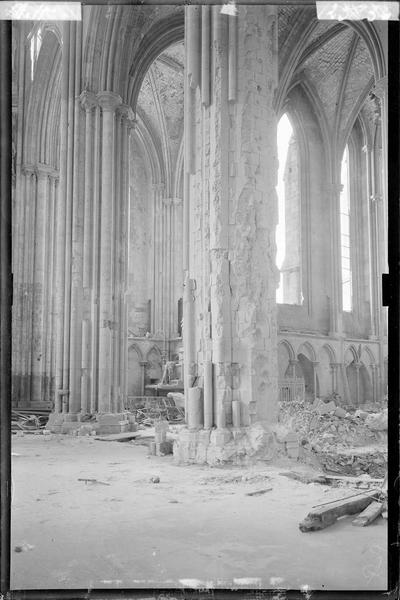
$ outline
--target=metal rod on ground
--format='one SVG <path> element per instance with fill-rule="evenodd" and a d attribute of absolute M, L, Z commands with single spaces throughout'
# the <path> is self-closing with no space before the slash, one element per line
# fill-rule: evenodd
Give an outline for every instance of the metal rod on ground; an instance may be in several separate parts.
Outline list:
<path fill-rule="evenodd" d="M 358 496 L 365 495 L 365 491 L 363 491 L 363 492 L 342 498 L 340 498 L 333 500 L 320 504 L 312 506 L 312 508 L 316 508 L 322 506 L 323 506 L 337 502 L 342 501 L 353 498 Z M 371 491 L 376 491 L 378 495 L 382 494 L 380 490 L 373 490 Z M 375 495 L 371 497 L 375 498 Z"/>

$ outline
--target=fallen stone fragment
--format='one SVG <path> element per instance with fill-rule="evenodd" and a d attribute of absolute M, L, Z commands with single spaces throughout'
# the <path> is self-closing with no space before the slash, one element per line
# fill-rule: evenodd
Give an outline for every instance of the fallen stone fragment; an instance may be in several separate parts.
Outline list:
<path fill-rule="evenodd" d="M 14 552 L 19 553 L 29 551 L 33 549 L 34 547 L 33 545 L 26 543 L 24 543 L 20 545 L 16 545 L 14 548 Z"/>
<path fill-rule="evenodd" d="M 150 480 L 152 483 L 158 483 L 160 482 L 160 478 L 157 476 L 152 477 Z"/>
<path fill-rule="evenodd" d="M 337 417 L 341 418 L 345 418 L 347 413 L 346 412 L 344 409 L 338 406 L 334 411 L 333 415 L 334 414 Z"/>
<path fill-rule="evenodd" d="M 110 486 L 110 484 L 105 482 L 99 481 L 97 479 L 89 478 L 78 478 L 78 481 L 84 481 L 86 485 L 88 483 Z"/>
<path fill-rule="evenodd" d="M 299 529 L 303 532 L 317 531 L 325 528 L 335 523 L 338 518 L 342 516 L 356 514 L 364 510 L 374 499 L 376 492 L 371 492 L 353 497 L 335 501 L 326 505 L 311 510 L 303 521 L 299 525 Z"/>
<path fill-rule="evenodd" d="M 103 441 L 113 441 L 124 442 L 129 441 L 137 437 L 138 437 L 139 433 L 137 432 L 122 432 L 124 433 L 119 433 L 111 434 L 100 436 L 95 437 L 96 440 Z"/>
<path fill-rule="evenodd" d="M 388 414 L 386 409 L 381 413 L 377 413 L 368 415 L 368 416 L 365 420 L 365 425 L 372 431 L 383 431 L 388 429 Z"/>
<path fill-rule="evenodd" d="M 259 490 L 251 492 L 246 493 L 247 496 L 257 496 L 262 495 L 269 491 L 272 491 L 273 488 L 266 488 L 268 489 Z"/>
<path fill-rule="evenodd" d="M 361 513 L 352 521 L 352 525 L 357 526 L 366 526 L 373 522 L 383 511 L 383 502 L 374 501 Z"/>

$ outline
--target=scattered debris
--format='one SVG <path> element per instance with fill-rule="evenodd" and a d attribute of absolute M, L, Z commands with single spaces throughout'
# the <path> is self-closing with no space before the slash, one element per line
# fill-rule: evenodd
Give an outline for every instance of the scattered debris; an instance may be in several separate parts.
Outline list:
<path fill-rule="evenodd" d="M 338 405 L 339 398 L 330 398 L 328 402 L 316 398 L 314 403 L 298 400 L 281 403 L 279 421 L 280 438 L 283 443 L 287 434 L 296 434 L 301 441 L 300 459 L 320 467 L 325 471 L 333 473 L 349 475 L 358 475 L 365 473 L 378 478 L 383 477 L 387 464 L 387 447 L 386 443 L 387 427 L 387 409 L 376 404 L 372 410 L 363 405 L 363 410 Z"/>
<path fill-rule="evenodd" d="M 359 526 L 366 526 L 373 522 L 383 511 L 383 502 L 374 501 L 361 513 L 352 521 L 352 525 Z"/>
<path fill-rule="evenodd" d="M 122 432 L 124 433 L 106 434 L 108 435 L 97 436 L 96 435 L 95 440 L 104 441 L 109 441 L 126 442 L 134 439 L 139 436 L 139 432 Z"/>
<path fill-rule="evenodd" d="M 365 509 L 373 501 L 376 496 L 376 492 L 368 492 L 343 499 L 330 502 L 311 510 L 303 521 L 299 525 L 299 529 L 303 532 L 317 531 L 325 528 L 336 522 L 339 517 L 356 514 Z"/>
<path fill-rule="evenodd" d="M 111 484 L 97 480 L 98 479 L 88 478 L 78 478 L 78 481 L 82 481 L 86 483 L 85 484 L 89 483 L 110 486 Z"/>
<path fill-rule="evenodd" d="M 247 496 L 257 496 L 265 494 L 265 493 L 273 490 L 273 488 L 268 488 L 264 489 L 251 492 L 246 493 Z"/>
<path fill-rule="evenodd" d="M 47 423 L 48 419 L 48 414 L 35 414 L 34 415 L 35 411 L 33 411 L 28 414 L 24 411 L 20 411 L 12 410 L 11 415 L 12 422 L 11 423 L 11 428 L 13 431 L 34 432 L 38 430 L 44 429 Z"/>
<path fill-rule="evenodd" d="M 27 543 L 23 543 L 20 545 L 16 545 L 14 548 L 14 552 L 19 553 L 29 551 L 33 549 L 35 547 L 32 545 Z"/>

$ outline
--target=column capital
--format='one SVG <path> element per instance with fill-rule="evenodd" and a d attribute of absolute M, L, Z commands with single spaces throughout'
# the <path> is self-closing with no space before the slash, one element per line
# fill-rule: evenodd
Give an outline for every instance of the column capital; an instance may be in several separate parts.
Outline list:
<path fill-rule="evenodd" d="M 92 109 L 98 105 L 98 101 L 96 96 L 94 93 L 87 90 L 85 90 L 80 94 L 79 99 L 80 103 L 82 107 L 86 112 L 90 112 Z"/>
<path fill-rule="evenodd" d="M 140 361 L 139 363 L 141 367 L 146 367 L 148 365 L 148 361 Z"/>
<path fill-rule="evenodd" d="M 173 201 L 173 199 L 171 198 L 162 198 L 162 202 L 164 206 L 168 207 L 172 205 Z"/>
<path fill-rule="evenodd" d="M 380 100 L 381 99 L 387 96 L 388 90 L 388 79 L 387 75 L 380 79 L 375 82 L 375 84 L 372 89 L 373 94 L 377 96 Z"/>
<path fill-rule="evenodd" d="M 114 92 L 108 91 L 102 91 L 96 94 L 97 100 L 103 111 L 114 112 L 122 104 L 122 100 L 120 96 Z"/>
<path fill-rule="evenodd" d="M 117 109 L 120 114 L 122 117 L 128 120 L 134 121 L 134 113 L 131 107 L 131 106 L 123 103 L 119 105 Z"/>
<path fill-rule="evenodd" d="M 332 362 L 331 361 L 330 366 L 332 369 L 336 369 L 340 367 L 341 365 L 341 363 L 337 362 Z"/>
<path fill-rule="evenodd" d="M 25 164 L 26 165 L 22 165 L 21 171 L 22 169 L 23 174 L 28 176 L 35 175 L 36 177 L 36 169 L 35 165 Z"/>
<path fill-rule="evenodd" d="M 163 183 L 153 183 L 152 185 L 152 189 L 155 191 L 161 191 L 165 189 L 165 184 Z"/>
<path fill-rule="evenodd" d="M 292 358 L 290 359 L 289 360 L 289 365 L 294 366 L 292 365 L 297 365 L 299 363 L 298 359 L 294 358 L 294 359 Z"/>
<path fill-rule="evenodd" d="M 183 204 L 183 199 L 181 198 L 172 198 L 172 202 L 174 205 L 175 206 L 179 206 Z"/>

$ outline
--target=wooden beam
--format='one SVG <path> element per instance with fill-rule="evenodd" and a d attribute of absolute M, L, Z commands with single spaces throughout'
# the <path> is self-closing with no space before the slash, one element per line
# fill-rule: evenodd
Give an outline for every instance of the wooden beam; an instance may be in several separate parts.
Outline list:
<path fill-rule="evenodd" d="M 363 527 L 368 525 L 374 521 L 383 511 L 383 502 L 374 501 L 360 514 L 352 521 L 352 525 L 357 526 L 361 526 Z"/>
<path fill-rule="evenodd" d="M 311 510 L 303 521 L 299 525 L 300 531 L 305 532 L 314 531 L 326 528 L 336 522 L 337 519 L 342 516 L 356 514 L 364 510 L 368 505 L 372 503 L 378 492 L 371 492 L 351 498 L 343 499 L 315 509 Z"/>

